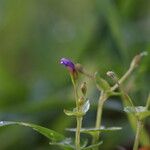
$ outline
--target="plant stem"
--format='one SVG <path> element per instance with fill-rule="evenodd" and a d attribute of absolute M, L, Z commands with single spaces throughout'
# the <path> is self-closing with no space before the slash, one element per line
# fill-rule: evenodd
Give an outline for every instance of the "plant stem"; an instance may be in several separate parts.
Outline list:
<path fill-rule="evenodd" d="M 140 62 L 142 57 L 147 55 L 146 54 L 145 52 L 141 52 L 141 53 L 135 56 L 132 60 L 130 64 L 130 66 L 128 70 L 127 71 L 118 82 L 120 83 L 118 84 L 122 84 L 130 75 L 134 70 L 135 69 L 136 69 L 139 64 L 139 62 Z M 110 89 L 113 91 L 117 89 L 118 87 L 118 85 L 116 84 Z"/>
<path fill-rule="evenodd" d="M 96 123 L 95 128 L 100 128 L 101 127 L 102 113 L 104 103 L 107 98 L 105 93 L 103 92 L 101 92 L 101 94 L 99 98 L 98 106 L 97 110 Z M 100 136 L 100 132 L 96 132 L 93 137 L 93 142 L 92 140 L 93 144 L 96 144 L 98 141 Z"/>
<path fill-rule="evenodd" d="M 143 122 L 140 120 L 138 120 L 137 123 L 137 127 L 135 139 L 134 143 L 133 150 L 138 150 L 139 143 L 140 137 L 141 132 L 143 127 Z"/>
<path fill-rule="evenodd" d="M 76 150 L 80 150 L 80 129 L 81 131 L 83 117 L 81 116 L 77 116 L 76 118 L 77 124 L 75 138 L 75 142 Z M 76 83 L 73 77 L 74 76 L 71 76 L 72 84 L 73 82 L 74 91 L 76 102 L 76 107 L 78 112 L 80 112 L 82 107 L 79 105 L 78 100 L 79 99 L 77 87 Z"/>
<path fill-rule="evenodd" d="M 147 111 L 150 105 L 150 92 L 149 94 L 146 105 L 146 106 Z"/>
<path fill-rule="evenodd" d="M 76 145 L 76 150 L 80 150 L 80 132 L 82 124 L 82 118 L 84 117 L 77 117 L 77 123 L 76 136 L 76 141 L 75 139 L 76 143 L 75 141 Z"/>
<path fill-rule="evenodd" d="M 129 68 L 126 72 L 121 78 L 118 82 L 120 84 L 121 84 L 128 78 L 135 68 L 136 67 L 129 67 Z M 115 84 L 111 89 L 111 91 L 115 91 L 118 87 L 118 84 Z"/>
<path fill-rule="evenodd" d="M 103 107 L 104 103 L 108 97 L 106 93 L 103 91 L 102 91 L 100 96 L 99 98 L 97 111 L 96 122 L 95 128 L 99 128 L 101 127 L 101 123 L 102 115 Z M 117 82 L 120 84 L 124 82 L 132 72 L 134 69 L 133 67 L 130 67 L 120 80 Z M 100 137 L 100 132 L 96 132 L 98 133 L 94 134 L 92 143 L 95 144 L 97 143 Z M 118 84 L 115 84 L 111 89 L 112 92 L 116 90 L 118 88 Z M 96 149 L 98 150 L 98 146 Z"/>
<path fill-rule="evenodd" d="M 102 91 L 100 96 L 99 98 L 97 111 L 96 122 L 95 128 L 99 128 L 101 127 L 101 123 L 102 115 L 103 107 L 104 103 L 108 97 L 104 91 Z M 124 82 L 132 72 L 134 69 L 134 67 L 130 67 L 120 80 L 117 82 L 120 84 Z M 93 136 L 93 140 L 92 143 L 95 144 L 98 142 L 100 136 L 100 132 L 98 132 Z M 118 84 L 115 84 L 111 89 L 112 92 L 116 90 L 118 88 Z"/>
<path fill-rule="evenodd" d="M 104 91 L 102 91 L 99 99 L 97 111 L 96 123 L 95 127 L 98 128 L 100 128 L 101 125 L 102 113 L 104 103 L 107 99 L 109 96 L 105 93 L 104 95 Z M 135 61 L 135 57 L 134 57 L 131 63 L 129 68 L 126 72 L 121 78 L 118 82 L 119 83 L 117 83 L 111 88 L 111 92 L 115 91 L 118 87 L 120 84 L 121 84 L 127 79 L 137 66 L 137 64 L 132 62 Z M 93 140 L 92 143 L 95 144 L 96 144 L 99 139 L 100 133 L 101 132 L 97 133 L 93 136 Z"/>

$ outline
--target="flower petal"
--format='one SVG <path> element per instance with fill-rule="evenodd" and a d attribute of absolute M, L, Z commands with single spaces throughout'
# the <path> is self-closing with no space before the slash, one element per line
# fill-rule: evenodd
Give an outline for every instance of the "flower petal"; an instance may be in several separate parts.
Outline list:
<path fill-rule="evenodd" d="M 63 58 L 60 60 L 60 64 L 62 64 L 67 67 L 68 67 L 72 70 L 75 70 L 75 66 L 73 62 L 71 60 L 64 58 Z"/>

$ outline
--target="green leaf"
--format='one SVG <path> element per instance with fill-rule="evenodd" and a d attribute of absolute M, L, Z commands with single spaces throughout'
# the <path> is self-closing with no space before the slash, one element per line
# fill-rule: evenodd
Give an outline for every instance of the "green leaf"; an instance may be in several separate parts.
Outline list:
<path fill-rule="evenodd" d="M 75 145 L 73 143 L 71 138 L 67 138 L 62 141 L 58 142 L 51 142 L 48 144 L 52 145 L 56 145 L 63 148 L 63 149 L 68 150 L 75 150 Z"/>
<path fill-rule="evenodd" d="M 92 150 L 92 149 L 97 147 L 101 145 L 102 143 L 103 145 L 103 141 L 100 142 L 96 144 L 94 144 L 84 148 L 81 148 L 81 150 Z"/>
<path fill-rule="evenodd" d="M 128 106 L 124 108 L 123 111 L 127 113 L 135 113 L 136 112 L 135 109 L 131 108 L 133 107 Z"/>
<path fill-rule="evenodd" d="M 69 116 L 81 116 L 85 115 L 88 110 L 89 110 L 90 106 L 89 100 L 88 99 L 82 107 L 82 111 L 80 112 L 76 109 L 78 108 L 74 108 L 73 111 L 67 110 L 64 109 L 64 113 Z"/>
<path fill-rule="evenodd" d="M 78 112 L 76 108 L 74 108 L 73 111 L 67 110 L 64 109 L 64 113 L 68 116 L 82 116 L 86 114 L 82 112 Z"/>
<path fill-rule="evenodd" d="M 139 117 L 140 120 L 141 118 L 141 120 L 146 118 L 146 117 L 150 116 L 150 111 L 148 111 L 146 107 L 141 106 L 133 107 L 128 107 L 130 106 L 124 108 L 124 110 L 125 112 L 134 114 L 135 115 Z"/>
<path fill-rule="evenodd" d="M 65 137 L 61 134 L 57 132 L 41 126 L 30 123 L 20 122 L 5 121 L 0 121 L 0 127 L 11 125 L 17 125 L 22 126 L 29 127 L 43 135 L 49 139 L 53 141 L 60 141 L 64 139 Z"/>
<path fill-rule="evenodd" d="M 146 107 L 140 106 L 136 106 L 138 107 L 135 107 L 137 113 L 139 113 L 147 111 Z"/>
<path fill-rule="evenodd" d="M 95 132 L 106 132 L 120 130 L 123 128 L 119 127 L 109 127 L 107 128 L 102 126 L 101 128 L 81 128 L 80 132 L 81 130 L 81 134 L 82 133 L 90 134 L 91 135 L 95 134 Z M 68 131 L 75 132 L 76 132 L 76 128 L 67 128 L 66 130 Z"/>
<path fill-rule="evenodd" d="M 95 81 L 98 89 L 102 91 L 109 91 L 111 87 L 110 86 L 108 82 L 104 79 L 100 77 L 101 76 L 97 74 L 99 73 L 95 73 Z"/>
<path fill-rule="evenodd" d="M 88 99 L 82 107 L 83 114 L 84 113 L 85 113 L 89 110 L 90 106 L 90 103 Z"/>
<path fill-rule="evenodd" d="M 150 139 L 148 133 L 147 132 L 143 127 L 143 129 L 140 136 L 141 136 L 140 141 L 142 145 L 149 145 L 150 143 Z M 136 119 L 135 114 L 131 113 L 127 113 L 128 118 L 129 122 L 135 133 L 136 133 L 137 123 L 137 117 Z M 124 100 L 123 101 L 124 108 L 128 107 L 129 104 L 128 101 Z"/>
<path fill-rule="evenodd" d="M 124 108 L 124 111 L 128 113 L 138 113 L 145 112 L 146 111 L 146 107 L 140 106 L 135 107 L 129 106 L 128 106 Z"/>
<path fill-rule="evenodd" d="M 58 142 L 51 142 L 48 144 L 52 145 L 56 145 L 63 148 L 63 149 L 68 150 L 75 150 L 76 149 L 75 145 L 72 140 L 71 138 L 66 138 L 65 140 Z M 84 149 L 88 143 L 88 140 L 84 140 L 83 142 L 81 139 L 81 149 Z"/>

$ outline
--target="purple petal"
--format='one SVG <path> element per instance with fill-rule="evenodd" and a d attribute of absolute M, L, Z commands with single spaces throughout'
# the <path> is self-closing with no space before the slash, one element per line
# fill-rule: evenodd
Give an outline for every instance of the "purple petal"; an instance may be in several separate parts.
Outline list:
<path fill-rule="evenodd" d="M 64 58 L 63 57 L 60 61 L 60 64 L 62 64 L 66 66 L 67 67 L 68 67 L 73 70 L 75 69 L 75 65 L 74 64 L 71 60 Z"/>

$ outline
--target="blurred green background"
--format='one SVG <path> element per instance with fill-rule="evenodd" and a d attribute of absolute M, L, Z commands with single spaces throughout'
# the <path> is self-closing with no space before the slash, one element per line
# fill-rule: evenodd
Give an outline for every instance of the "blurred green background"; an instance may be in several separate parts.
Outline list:
<path fill-rule="evenodd" d="M 118 73 L 119 77 L 126 71 L 133 56 L 138 53 L 145 50 L 150 52 L 150 0 L 98 0 L 96 1 L 90 0 L 0 0 L 0 120 L 24 121 L 38 124 L 66 134 L 70 137 L 70 133 L 64 131 L 65 127 L 75 127 L 75 119 L 67 117 L 63 112 L 64 108 L 73 108 L 74 102 L 71 82 L 69 76 L 65 68 L 59 64 L 60 57 L 66 57 L 78 62 L 82 63 L 89 72 L 93 72 L 99 70 L 101 74 L 105 76 L 106 71 L 113 70 Z M 122 102 L 117 98 L 113 98 L 106 102 L 103 117 L 103 124 L 107 126 L 123 126 L 123 130 L 103 135 L 104 143 L 101 148 L 104 150 L 121 150 L 121 146 L 131 149 L 134 137 L 134 133 L 123 110 Z M 44 137 L 27 128 L 13 126 L 0 128 L 0 150 L 55 150 L 60 148 L 48 145 L 49 141 Z M 126 83 L 125 86 L 129 93 L 133 97 L 135 105 L 144 105 L 149 92 L 150 78 L 150 57 L 148 56 L 143 59 L 142 63 Z M 98 93 L 94 85 L 86 77 L 81 76 L 81 81 L 86 81 L 88 86 L 88 96 L 91 102 L 91 108 L 84 120 L 83 126 L 86 127 L 94 126 Z M 147 133 L 150 133 L 150 119 L 146 119 L 146 125 Z"/>

